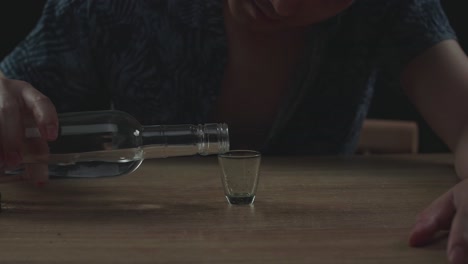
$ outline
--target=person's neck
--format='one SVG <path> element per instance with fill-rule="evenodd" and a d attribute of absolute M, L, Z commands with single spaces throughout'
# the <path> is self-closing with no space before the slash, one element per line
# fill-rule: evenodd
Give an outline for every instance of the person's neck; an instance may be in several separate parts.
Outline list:
<path fill-rule="evenodd" d="M 252 32 L 234 20 L 225 11 L 225 16 L 228 44 L 228 58 L 223 79 L 222 90 L 219 98 L 216 116 L 221 120 L 228 121 L 232 124 L 241 127 L 251 126 L 255 123 L 262 127 L 270 126 L 273 120 L 284 95 L 288 91 L 290 78 L 300 59 L 304 45 L 304 37 L 296 32 Z M 247 115 L 238 109 L 241 104 L 243 109 L 248 111 Z M 258 103 L 258 98 L 261 98 L 262 104 Z"/>
<path fill-rule="evenodd" d="M 230 67 L 238 68 L 238 70 L 253 72 L 262 75 L 261 72 L 271 75 L 279 71 L 280 75 L 290 71 L 292 66 L 297 64 L 303 49 L 305 40 L 305 30 L 301 28 L 296 28 L 288 30 L 272 31 L 260 31 L 251 29 L 246 25 L 240 23 L 234 19 L 226 7 L 224 12 L 229 52 L 228 56 Z"/>
<path fill-rule="evenodd" d="M 277 30 L 263 30 L 253 29 L 235 20 L 229 10 L 225 6 L 224 13 L 224 17 L 227 35 L 229 50 L 229 57 L 232 63 L 241 63 L 244 67 L 250 65 L 258 65 L 259 62 L 265 62 L 266 65 L 271 64 L 271 60 L 278 62 L 284 59 L 292 63 L 302 51 L 304 45 L 305 35 L 305 28 L 296 28 Z M 252 64 L 252 61 L 257 62 Z"/>

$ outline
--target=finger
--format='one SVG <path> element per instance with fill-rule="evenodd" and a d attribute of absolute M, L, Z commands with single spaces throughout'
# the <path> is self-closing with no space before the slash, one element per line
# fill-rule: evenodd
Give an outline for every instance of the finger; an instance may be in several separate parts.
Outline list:
<path fill-rule="evenodd" d="M 35 184 L 40 187 L 46 184 L 47 183 L 49 178 L 48 173 L 48 166 L 47 164 L 37 163 L 33 163 L 31 164 L 27 164 L 25 167 L 25 172 L 28 176 L 28 181 L 29 181 Z"/>
<path fill-rule="evenodd" d="M 25 108 L 33 115 L 36 125 L 41 133 L 44 139 L 51 141 L 56 139 L 58 134 L 58 118 L 55 106 L 53 104 L 48 97 L 44 95 L 30 85 L 25 83 L 24 89 L 18 89 L 18 90 L 23 101 Z"/>
<path fill-rule="evenodd" d="M 5 164 L 5 160 L 4 153 L 2 145 L 4 145 L 1 143 L 3 143 L 1 139 L 0 141 L 0 176 L 2 176 L 4 172 Z M 1 130 L 0 128 L 0 140 L 2 136 Z"/>
<path fill-rule="evenodd" d="M 454 217 L 450 233 L 447 250 L 448 257 L 451 262 L 456 264 L 461 263 L 466 263 L 468 259 L 468 194 L 466 193 L 466 189 L 468 181 L 463 181 L 455 187 L 455 195 L 454 204 L 457 211 Z"/>
<path fill-rule="evenodd" d="M 447 251 L 448 257 L 451 263 L 457 264 L 460 263 L 466 263 L 468 255 L 468 227 L 466 223 L 468 223 L 468 209 L 466 205 L 462 209 L 460 207 L 455 216 L 450 233 L 449 241 Z"/>
<path fill-rule="evenodd" d="M 5 167 L 13 167 L 17 165 L 21 162 L 21 157 L 20 150 L 22 139 L 23 131 L 21 122 L 20 113 L 20 106 L 17 99 L 13 94 L 9 92 L 9 89 L 0 89 L 0 129 L 4 160 L 5 158 Z"/>
<path fill-rule="evenodd" d="M 455 207 L 453 199 L 453 189 L 451 189 L 443 195 L 437 199 L 428 207 L 420 213 L 414 226 L 411 232 L 410 231 L 409 244 L 412 246 L 421 246 L 430 243 L 436 232 L 441 230 L 445 230 L 449 228 L 452 220 L 455 213 Z"/>
<path fill-rule="evenodd" d="M 26 150 L 26 152 L 30 154 L 34 159 L 29 163 L 26 157 L 27 164 L 25 166 L 25 177 L 28 177 L 28 180 L 40 186 L 41 186 L 48 182 L 48 169 L 49 151 L 47 142 L 41 138 L 27 139 Z"/>
<path fill-rule="evenodd" d="M 0 184 L 5 183 L 17 182 L 22 180 L 20 176 L 18 175 L 6 175 L 5 170 L 4 164 L 3 163 L 3 159 L 0 153 Z"/>

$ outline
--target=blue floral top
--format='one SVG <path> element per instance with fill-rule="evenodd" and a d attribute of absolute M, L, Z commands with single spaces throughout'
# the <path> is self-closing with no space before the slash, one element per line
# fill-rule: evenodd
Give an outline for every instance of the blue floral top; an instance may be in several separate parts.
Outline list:
<path fill-rule="evenodd" d="M 210 122 L 209 117 L 221 88 L 221 81 L 227 56 L 227 48 L 221 0 L 137 0 L 49 0 L 36 27 L 18 47 L 0 63 L 0 69 L 7 77 L 27 81 L 52 99 L 59 112 L 107 109 L 111 107 L 128 112 L 144 124 L 201 123 Z M 398 77 L 406 63 L 426 49 L 443 40 L 456 38 L 438 0 L 357 0 L 350 8 L 336 17 L 310 27 L 306 53 L 302 62 L 297 67 L 296 75 L 271 130 L 263 151 L 270 153 L 297 154 L 348 154 L 354 151 L 362 122 L 366 115 L 375 85 L 384 76 Z"/>

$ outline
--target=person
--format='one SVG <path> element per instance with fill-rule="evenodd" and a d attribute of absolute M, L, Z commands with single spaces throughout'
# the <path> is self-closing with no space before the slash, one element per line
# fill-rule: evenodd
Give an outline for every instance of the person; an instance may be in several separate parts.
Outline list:
<path fill-rule="evenodd" d="M 271 154 L 345 155 L 354 153 L 362 122 L 366 115 L 377 81 L 390 76 L 401 81 L 402 88 L 432 127 L 454 153 L 456 170 L 461 181 L 422 212 L 410 236 L 410 245 L 425 245 L 438 230 L 451 228 L 448 247 L 448 258 L 453 263 L 461 263 L 468 258 L 468 238 L 464 235 L 468 230 L 468 180 L 468 167 L 465 162 L 468 158 L 468 112 L 463 105 L 468 99 L 468 62 L 444 13 L 438 0 L 199 0 L 133 1 L 49 0 L 36 27 L 16 49 L 0 63 L 0 117 L 2 157 L 5 167 L 13 167 L 21 162 L 24 124 L 33 121 L 40 130 L 43 142 L 56 139 L 58 127 L 57 112 L 97 110 L 113 108 L 128 112 L 144 124 L 197 123 L 220 121 L 229 123 L 233 148 L 249 147 Z M 35 169 L 28 177 L 44 180 L 46 176 Z"/>

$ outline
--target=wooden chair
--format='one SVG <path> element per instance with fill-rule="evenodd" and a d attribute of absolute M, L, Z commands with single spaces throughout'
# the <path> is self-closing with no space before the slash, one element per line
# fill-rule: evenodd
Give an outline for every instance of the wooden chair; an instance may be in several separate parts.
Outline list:
<path fill-rule="evenodd" d="M 358 145 L 357 154 L 400 154 L 404 153 L 409 154 L 413 154 L 418 152 L 419 138 L 418 124 L 414 121 L 392 120 L 366 119 L 363 125 Z"/>

